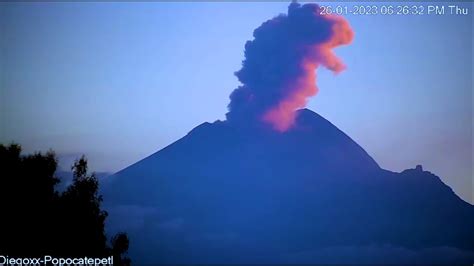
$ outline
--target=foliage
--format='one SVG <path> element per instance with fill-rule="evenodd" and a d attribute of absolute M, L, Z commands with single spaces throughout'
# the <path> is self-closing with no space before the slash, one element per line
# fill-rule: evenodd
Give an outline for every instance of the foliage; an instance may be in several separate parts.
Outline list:
<path fill-rule="evenodd" d="M 51 255 L 65 257 L 104 257 L 114 255 L 114 264 L 123 265 L 129 265 L 131 260 L 123 256 L 128 251 L 129 241 L 127 235 L 123 233 L 118 234 L 111 239 L 112 247 L 108 246 L 105 231 L 105 221 L 108 213 L 101 209 L 102 196 L 98 194 L 99 182 L 95 175 L 87 173 L 87 161 L 84 156 L 75 162 L 72 168 L 74 174 L 73 183 L 62 193 L 58 193 L 54 186 L 60 182 L 55 175 L 57 167 L 57 158 L 52 150 L 45 154 L 37 153 L 30 155 L 21 156 L 21 147 L 16 144 L 5 146 L 0 143 L 0 208 L 3 212 L 0 229 L 0 253 L 10 256 L 25 257 Z"/>

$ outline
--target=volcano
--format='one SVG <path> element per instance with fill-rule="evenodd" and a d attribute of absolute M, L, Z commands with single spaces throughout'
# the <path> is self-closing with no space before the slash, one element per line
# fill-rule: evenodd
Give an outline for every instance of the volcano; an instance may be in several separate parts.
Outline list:
<path fill-rule="evenodd" d="M 131 257 L 138 263 L 370 263 L 424 262 L 472 263 L 474 259 L 474 207 L 462 200 L 434 174 L 423 170 L 421 166 L 398 173 L 382 169 L 364 149 L 331 123 L 307 108 L 297 111 L 294 126 L 286 132 L 278 132 L 262 124 L 244 125 L 221 121 L 199 125 L 178 141 L 113 175 L 103 192 L 110 215 L 111 229 L 128 231 L 131 239 Z M 384 256 L 387 249 L 390 255 Z"/>

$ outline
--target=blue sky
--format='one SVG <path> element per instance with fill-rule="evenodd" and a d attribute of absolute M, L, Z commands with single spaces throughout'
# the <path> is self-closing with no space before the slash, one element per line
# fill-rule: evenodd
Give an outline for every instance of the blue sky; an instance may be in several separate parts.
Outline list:
<path fill-rule="evenodd" d="M 229 93 L 239 85 L 233 73 L 240 68 L 245 42 L 252 38 L 252 31 L 266 20 L 286 11 L 288 3 L 158 3 L 89 2 L 85 3 L 0 3 L 1 58 L 0 63 L 0 143 L 15 141 L 22 144 L 26 152 L 54 149 L 63 160 L 63 166 L 84 152 L 88 157 L 93 171 L 117 171 L 164 147 L 183 136 L 200 123 L 225 118 Z M 411 168 L 418 164 L 438 175 L 464 199 L 473 203 L 472 134 L 472 59 L 472 38 L 473 18 L 471 14 L 467 16 L 435 15 L 412 16 L 352 15 L 346 16 L 355 32 L 354 44 L 335 50 L 347 65 L 347 70 L 336 76 L 324 69 L 318 69 L 319 94 L 310 100 L 308 107 L 322 115 L 345 132 L 369 152 L 382 167 L 395 171 Z M 473 3 L 464 3 L 468 6 L 473 13 Z"/>

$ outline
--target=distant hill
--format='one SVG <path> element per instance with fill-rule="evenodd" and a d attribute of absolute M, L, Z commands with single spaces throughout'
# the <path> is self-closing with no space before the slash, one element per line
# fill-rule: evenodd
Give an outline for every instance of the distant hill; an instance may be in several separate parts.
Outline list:
<path fill-rule="evenodd" d="M 105 204 L 109 210 L 112 229 L 129 231 L 132 243 L 131 256 L 137 263 L 383 263 L 474 263 L 474 206 L 463 201 L 435 175 L 419 167 L 398 173 L 384 170 L 353 140 L 321 116 L 307 109 L 298 111 L 295 127 L 281 134 L 262 125 L 239 125 L 221 121 L 201 124 L 180 140 L 112 176 L 104 190 Z"/>

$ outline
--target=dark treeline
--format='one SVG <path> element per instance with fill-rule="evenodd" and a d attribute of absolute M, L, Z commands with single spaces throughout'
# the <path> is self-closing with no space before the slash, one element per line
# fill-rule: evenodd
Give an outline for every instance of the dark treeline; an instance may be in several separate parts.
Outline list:
<path fill-rule="evenodd" d="M 73 183 L 62 193 L 56 192 L 55 187 L 60 181 L 55 175 L 57 167 L 57 160 L 54 152 L 50 151 L 45 154 L 37 153 L 30 155 L 21 155 L 21 146 L 14 144 L 7 146 L 0 144 L 0 208 L 1 212 L 0 241 L 0 254 L 12 257 L 28 257 L 49 255 L 61 257 L 99 257 L 114 256 L 114 265 L 130 265 L 130 259 L 125 256 L 128 249 L 129 240 L 125 233 L 120 233 L 108 240 L 106 236 L 104 227 L 107 214 L 101 207 L 102 197 L 98 194 L 99 184 L 94 174 L 89 174 L 87 170 L 87 160 L 83 157 L 77 160 L 72 167 L 73 173 Z"/>

